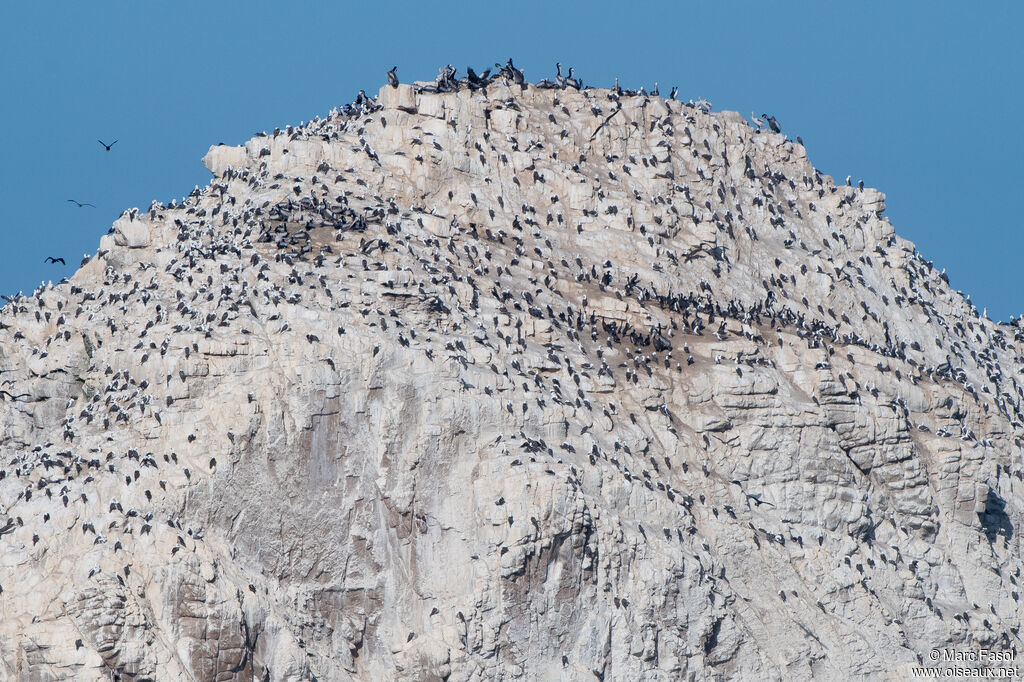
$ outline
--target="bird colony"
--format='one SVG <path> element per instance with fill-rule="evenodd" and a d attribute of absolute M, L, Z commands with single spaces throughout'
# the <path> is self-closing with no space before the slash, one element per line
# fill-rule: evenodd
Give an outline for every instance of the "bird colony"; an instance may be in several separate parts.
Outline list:
<path fill-rule="evenodd" d="M 713 680 L 902 679 L 933 650 L 1021 650 L 1022 324 L 988 321 L 889 225 L 881 192 L 835 182 L 811 166 L 802 145 L 733 114 L 644 93 L 560 83 L 545 88 L 500 77 L 481 88 L 394 84 L 308 123 L 258 135 L 241 146 L 213 146 L 203 160 L 213 179 L 182 200 L 125 212 L 71 278 L 9 302 L 0 320 L 0 680 Z"/>

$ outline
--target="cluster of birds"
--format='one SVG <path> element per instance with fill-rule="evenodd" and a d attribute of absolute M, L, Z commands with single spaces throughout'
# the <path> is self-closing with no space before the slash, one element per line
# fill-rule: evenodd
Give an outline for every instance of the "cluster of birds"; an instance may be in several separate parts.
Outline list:
<path fill-rule="evenodd" d="M 53 333 L 31 353 L 40 359 L 88 333 L 97 339 L 131 338 L 118 367 L 110 343 L 97 370 L 105 382 L 62 421 L 63 444 L 27 447 L 10 465 L 26 502 L 39 492 L 68 506 L 89 503 L 86 484 L 96 476 L 124 477 L 123 495 L 153 496 L 153 491 L 195 474 L 175 453 L 83 452 L 77 445 L 93 431 L 156 423 L 193 379 L 183 371 L 159 371 L 159 381 L 139 380 L 126 368 L 161 368 L 168 353 L 198 354 L 197 338 L 213 338 L 227 327 L 269 344 L 291 333 L 291 311 L 307 306 L 331 312 L 314 318 L 303 342 L 334 372 L 330 341 L 356 327 L 379 338 L 372 355 L 391 345 L 459 369 L 461 386 L 499 402 L 510 432 L 495 440 L 516 466 L 538 465 L 576 489 L 584 485 L 578 465 L 607 463 L 627 485 L 640 485 L 680 509 L 685 525 L 661 530 L 667 540 L 685 543 L 698 532 L 700 506 L 718 518 L 718 506 L 683 491 L 669 456 L 638 434 L 666 431 L 683 438 L 687 430 L 664 400 L 632 405 L 626 395 L 591 391 L 596 377 L 632 385 L 731 360 L 737 375 L 775 372 L 770 349 L 794 338 L 825 352 L 817 370 L 828 370 L 859 349 L 877 356 L 879 375 L 894 374 L 897 384 L 952 380 L 987 411 L 986 392 L 1015 429 L 1024 428 L 1022 385 L 1001 373 L 999 361 L 1024 334 L 1018 327 L 1013 339 L 979 319 L 950 322 L 934 302 L 944 295 L 943 280 L 916 252 L 906 261 L 907 287 L 881 278 L 897 245 L 894 237 L 836 267 L 851 248 L 831 212 L 816 206 L 842 194 L 838 207 L 861 211 L 856 188 L 842 189 L 817 172 L 795 174 L 791 167 L 758 163 L 742 152 L 743 172 L 727 177 L 713 168 L 742 162 L 726 144 L 720 120 L 698 119 L 702 104 L 674 105 L 643 128 L 654 151 L 645 154 L 605 148 L 556 154 L 554 140 L 568 139 L 568 98 L 558 91 L 536 138 L 484 131 L 416 136 L 409 148 L 395 151 L 425 165 L 462 134 L 488 177 L 466 201 L 479 214 L 453 227 L 460 239 L 432 234 L 423 224 L 448 217 L 442 192 L 436 206 L 404 205 L 362 174 L 382 167 L 373 136 L 386 125 L 381 106 L 362 92 L 337 115 L 256 138 L 319 139 L 351 149 L 350 168 L 338 169 L 324 161 L 310 179 L 272 170 L 269 146 L 251 168 L 231 169 L 180 203 L 150 206 L 149 219 L 171 223 L 179 230 L 172 257 L 162 269 L 143 262 L 133 271 L 109 269 L 97 290 L 75 287 L 55 306 L 23 298 L 14 301 L 0 327 L 56 324 Z M 576 247 L 585 219 L 624 222 L 649 262 L 623 264 Z M 901 340 L 885 305 L 921 311 L 952 340 L 944 363 L 936 365 L 918 341 Z M 153 531 L 153 513 L 114 502 L 104 512 L 113 521 L 91 519 L 80 526 L 99 544 Z M 739 244 L 763 240 L 781 243 L 785 258 L 765 263 L 752 290 L 735 287 L 726 276 L 738 258 Z M 722 507 L 732 519 L 746 507 L 774 506 L 746 480 L 727 478 L 707 465 L 717 445 L 705 433 L 694 445 L 705 459 L 702 475 L 741 497 Z M 525 76 L 509 61 L 461 79 L 449 64 L 424 92 L 484 89 L 497 78 L 526 87 Z M 873 399 L 911 417 L 908 404 L 848 371 L 835 373 L 844 392 L 831 398 L 851 404 Z M 603 126 L 621 109 L 620 96 L 657 96 L 657 90 L 623 90 L 617 84 L 607 95 L 588 100 L 583 116 Z M 607 316 L 587 295 L 658 311 L 667 323 L 641 326 Z M 812 276 L 829 282 L 827 291 L 857 287 L 860 310 L 838 312 L 803 288 Z M 670 237 L 682 219 L 713 225 L 717 243 L 680 251 Z M 581 209 L 549 187 L 562 174 L 594 188 L 594 201 Z M 490 183 L 490 167 L 509 171 L 513 152 L 531 153 L 531 165 L 502 186 Z M 562 437 L 548 444 L 536 421 L 556 407 L 579 422 L 556 425 Z M 750 525 L 755 543 L 804 542 L 798 529 L 771 530 Z M 556 77 L 536 84 L 542 89 L 583 91 L 582 82 L 558 63 Z M 760 353 L 727 357 L 708 348 L 736 336 L 754 344 Z M 620 217 L 617 196 L 656 212 L 648 222 Z M 990 448 L 992 440 L 976 436 L 966 413 L 957 413 L 960 437 Z M 6 378 L 0 399 L 25 405 L 28 394 Z M 704 551 L 698 563 L 703 578 L 727 585 Z M 798 233 L 791 223 L 814 220 L 823 230 Z M 168 517 L 169 532 L 190 537 L 202 538 Z M 766 115 L 753 126 L 781 132 L 777 119 Z M 548 342 L 528 330 L 536 323 L 552 329 Z M 612 426 L 599 438 L 590 425 L 603 417 Z M 494 357 L 485 365 L 474 362 L 471 348 Z M 528 366 L 527 357 L 544 358 L 544 372 Z M 983 368 L 989 384 L 975 387 L 976 368 Z M 694 166 L 684 178 L 672 155 Z M 29 476 L 41 466 L 46 472 L 41 485 Z M 398 87 L 397 66 L 387 73 L 389 85 Z M 799 187 L 809 204 L 791 199 Z M 141 310 L 145 326 L 130 320 Z M 202 463 L 215 472 L 216 458 Z"/>
<path fill-rule="evenodd" d="M 441 67 L 436 81 L 431 85 L 419 87 L 418 92 L 455 92 L 464 86 L 471 90 L 486 90 L 487 86 L 496 81 L 501 80 L 507 85 L 517 85 L 524 89 L 528 86 L 523 71 L 513 64 L 513 60 L 509 58 L 505 64 L 495 63 L 493 71 L 489 68 L 478 74 L 472 67 L 466 67 L 466 78 L 458 78 L 457 69 L 450 64 Z M 554 79 L 545 78 L 532 85 L 541 89 L 568 89 L 581 90 L 585 87 L 582 80 L 575 76 L 575 69 L 571 66 L 564 75 L 562 65 L 559 61 L 556 65 L 556 73 Z M 386 73 L 387 82 L 393 87 L 398 88 L 397 65 Z M 647 94 L 644 89 L 634 91 L 621 89 L 616 78 L 615 90 L 619 95 Z M 658 96 L 657 83 L 650 94 Z M 673 88 L 670 98 L 674 99 L 678 90 Z"/>
<path fill-rule="evenodd" d="M 496 81 L 501 80 L 507 85 L 518 85 L 523 90 L 529 85 L 522 70 L 514 66 L 512 57 L 505 64 L 495 63 L 493 73 L 490 67 L 478 75 L 471 66 L 466 68 L 466 78 L 458 78 L 456 68 L 449 64 L 440 68 L 438 77 L 433 84 L 417 87 L 418 92 L 434 92 L 438 93 L 455 92 L 464 86 L 472 91 L 479 90 L 486 91 L 487 86 Z M 556 73 L 554 79 L 544 78 L 532 85 L 540 89 L 582 90 L 586 88 L 580 78 L 576 77 L 574 67 L 569 67 L 567 73 L 563 74 L 562 63 L 556 61 Z M 611 90 L 617 96 L 661 96 L 657 82 L 649 92 L 645 88 L 631 89 L 621 87 L 617 77 Z M 760 118 L 752 113 L 751 120 L 758 132 L 764 127 L 775 133 L 781 133 L 781 126 L 775 117 L 768 114 L 762 114 Z M 397 65 L 385 73 L 388 84 L 394 88 L 398 88 Z M 709 113 L 710 105 L 706 100 L 700 99 L 693 103 L 705 113 Z M 675 101 L 678 94 L 678 87 L 673 86 L 668 97 L 669 101 Z M 367 96 L 360 90 L 360 96 L 357 100 L 357 104 Z M 801 145 L 803 139 L 797 138 Z"/>
<path fill-rule="evenodd" d="M 97 208 L 93 203 L 80 201 L 69 197 L 66 202 L 74 204 L 78 208 L 84 208 L 86 207 Z M 62 257 L 48 256 L 44 261 L 44 263 L 51 264 L 58 264 L 66 266 L 66 260 Z M 110 152 L 119 139 L 116 139 L 109 144 L 97 138 L 97 142 L 103 147 L 106 152 Z"/>

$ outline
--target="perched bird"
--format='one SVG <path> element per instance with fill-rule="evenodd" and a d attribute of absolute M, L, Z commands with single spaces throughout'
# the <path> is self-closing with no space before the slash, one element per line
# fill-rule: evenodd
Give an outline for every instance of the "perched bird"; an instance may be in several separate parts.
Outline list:
<path fill-rule="evenodd" d="M 399 82 L 396 75 L 397 66 L 395 66 L 390 70 L 388 71 L 386 75 L 388 83 L 394 88 L 397 88 Z"/>

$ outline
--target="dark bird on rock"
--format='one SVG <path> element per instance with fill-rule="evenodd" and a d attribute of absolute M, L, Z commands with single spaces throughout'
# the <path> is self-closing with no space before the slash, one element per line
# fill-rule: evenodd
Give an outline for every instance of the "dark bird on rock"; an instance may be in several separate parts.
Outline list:
<path fill-rule="evenodd" d="M 388 83 L 394 88 L 397 88 L 399 82 L 396 75 L 397 67 L 398 66 L 394 66 L 391 70 L 388 71 L 386 75 Z"/>
<path fill-rule="evenodd" d="M 518 85 L 523 86 L 525 82 L 525 80 L 523 72 L 514 66 L 510 57 L 506 65 L 507 72 L 511 75 L 512 80 Z"/>

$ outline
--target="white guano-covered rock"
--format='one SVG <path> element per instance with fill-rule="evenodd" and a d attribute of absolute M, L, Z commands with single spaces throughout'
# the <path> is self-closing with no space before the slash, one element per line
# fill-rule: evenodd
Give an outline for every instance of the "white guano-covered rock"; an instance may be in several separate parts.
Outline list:
<path fill-rule="evenodd" d="M 404 84 L 305 124 L 258 135 L 240 146 L 216 145 L 203 159 L 214 178 L 180 202 L 122 214 L 91 259 L 68 280 L 11 300 L 0 314 L 0 680 L 576 680 L 906 680 L 930 651 L 1020 650 L 1024 323 L 984 319 L 884 218 L 882 193 L 833 183 L 785 135 L 757 132 L 737 114 L 652 96 L 514 86 L 498 81 L 483 90 L 437 93 Z"/>

